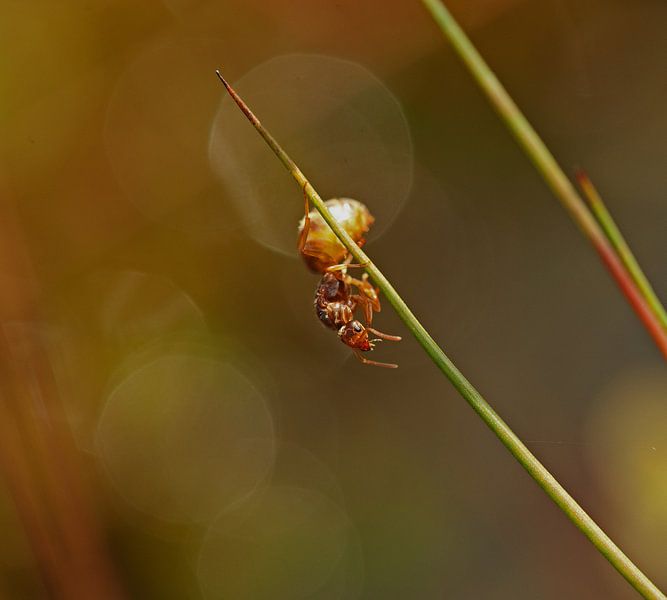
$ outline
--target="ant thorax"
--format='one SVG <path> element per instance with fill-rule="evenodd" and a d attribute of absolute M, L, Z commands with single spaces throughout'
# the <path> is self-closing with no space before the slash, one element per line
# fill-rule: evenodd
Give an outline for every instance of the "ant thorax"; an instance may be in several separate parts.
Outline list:
<path fill-rule="evenodd" d="M 353 312 L 350 301 L 350 290 L 348 285 L 339 274 L 329 273 L 325 273 L 320 282 L 317 288 L 314 302 L 317 315 L 321 322 L 326 326 L 333 329 L 337 329 L 342 325 L 349 322 L 353 319 Z"/>

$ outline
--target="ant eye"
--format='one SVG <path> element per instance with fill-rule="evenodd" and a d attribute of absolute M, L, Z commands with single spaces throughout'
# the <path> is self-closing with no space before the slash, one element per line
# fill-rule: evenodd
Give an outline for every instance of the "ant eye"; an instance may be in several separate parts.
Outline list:
<path fill-rule="evenodd" d="M 362 331 L 362 329 L 361 325 L 357 322 L 355 322 L 354 324 L 353 322 L 353 327 L 354 331 L 358 333 Z"/>

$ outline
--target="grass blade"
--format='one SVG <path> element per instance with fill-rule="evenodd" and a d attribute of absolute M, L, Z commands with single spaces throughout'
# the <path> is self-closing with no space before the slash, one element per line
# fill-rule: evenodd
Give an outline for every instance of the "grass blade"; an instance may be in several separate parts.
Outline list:
<path fill-rule="evenodd" d="M 667 360 L 667 332 L 648 303 L 585 203 L 554 157 L 490 68 L 448 10 L 440 0 L 421 0 L 489 100 L 496 111 L 508 127 L 524 151 L 531 160 L 555 195 L 594 247 L 663 355 Z"/>
<path fill-rule="evenodd" d="M 380 270 L 351 238 L 328 210 L 322 199 L 297 166 L 218 71 L 218 76 L 235 102 L 288 170 L 330 227 L 353 256 L 356 262 L 362 264 L 411 332 L 436 365 L 473 409 L 496 435 L 509 451 L 555 503 L 609 561 L 630 583 L 633 587 L 647 598 L 665 600 L 665 596 L 605 533 L 532 453 L 458 369 L 429 334 Z"/>
<path fill-rule="evenodd" d="M 642 294 L 663 327 L 667 329 L 667 313 L 637 261 L 601 197 L 585 170 L 578 170 L 576 174 L 577 180 L 589 203 L 590 207 L 611 243 Z"/>

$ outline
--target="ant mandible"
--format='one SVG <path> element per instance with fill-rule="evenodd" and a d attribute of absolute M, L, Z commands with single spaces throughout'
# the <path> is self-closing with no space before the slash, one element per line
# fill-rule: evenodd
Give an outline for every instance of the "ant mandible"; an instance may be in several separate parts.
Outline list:
<path fill-rule="evenodd" d="M 307 181 L 304 185 L 305 214 L 299 225 L 298 250 L 309 268 L 313 271 L 323 274 L 316 290 L 314 305 L 317 316 L 325 326 L 336 331 L 341 341 L 351 348 L 358 359 L 365 364 L 389 368 L 398 368 L 396 364 L 379 362 L 367 359 L 360 353 L 374 350 L 375 343 L 382 340 L 400 341 L 402 337 L 385 334 L 371 327 L 374 312 L 380 312 L 381 308 L 378 292 L 368 281 L 368 275 L 364 274 L 361 279 L 352 278 L 346 269 L 365 266 L 351 263 L 352 257 L 317 211 L 311 213 L 306 192 Z M 353 199 L 337 198 L 325 201 L 325 205 L 354 241 L 361 247 L 366 242 L 364 237 L 375 220 L 364 204 Z M 355 319 L 354 311 L 359 307 L 363 308 L 366 325 Z M 370 340 L 369 333 L 377 336 Z"/>

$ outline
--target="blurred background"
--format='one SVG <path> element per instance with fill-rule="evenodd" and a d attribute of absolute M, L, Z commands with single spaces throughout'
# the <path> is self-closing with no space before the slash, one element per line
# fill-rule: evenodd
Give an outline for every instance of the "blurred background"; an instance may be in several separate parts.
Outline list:
<path fill-rule="evenodd" d="M 311 307 L 317 276 L 308 272 L 296 254 L 296 224 L 302 213 L 302 194 L 223 91 L 213 71 L 219 67 L 325 197 L 348 196 L 367 203 L 377 220 L 366 249 L 445 350 L 555 475 L 656 583 L 667 587 L 667 374 L 655 347 L 588 245 L 488 106 L 420 4 L 416 1 L 109 0 L 64 2 L 1 0 L 0 260 L 2 338 L 0 342 L 0 593 L 1 597 L 254 599 L 633 598 L 633 591 L 546 497 L 442 377 L 388 306 L 374 321 L 380 330 L 403 335 L 404 342 L 379 348 L 373 358 L 401 364 L 397 372 L 365 367 L 316 318 Z M 665 186 L 667 7 L 662 1 L 456 0 L 448 5 L 567 170 L 587 167 L 661 297 L 667 299 Z"/>

